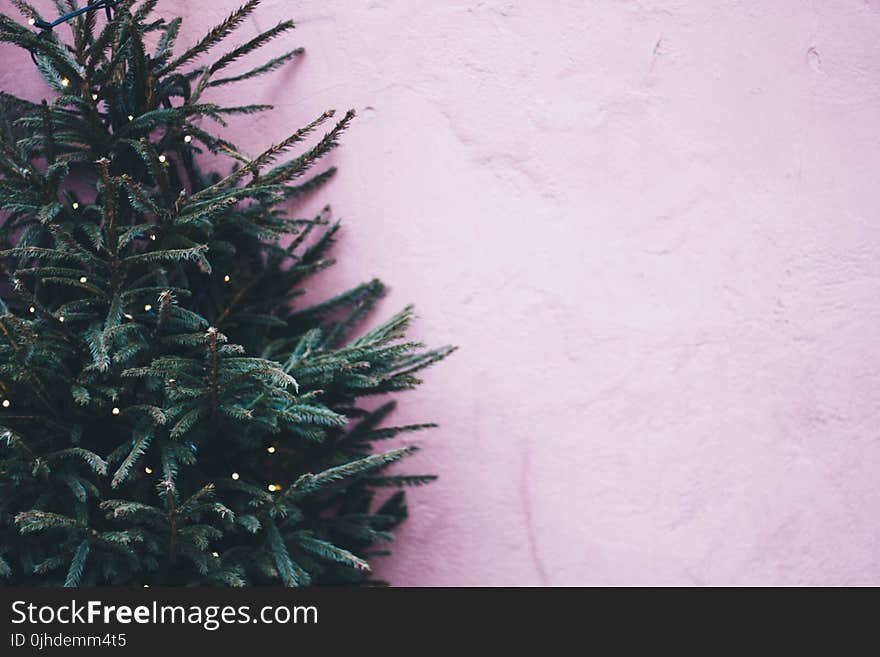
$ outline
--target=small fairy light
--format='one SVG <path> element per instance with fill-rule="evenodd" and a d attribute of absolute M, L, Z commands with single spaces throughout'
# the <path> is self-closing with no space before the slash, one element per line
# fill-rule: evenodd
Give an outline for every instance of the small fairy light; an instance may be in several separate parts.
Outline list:
<path fill-rule="evenodd" d="M 152 468 L 151 468 L 148 466 L 144 468 L 144 472 L 148 475 L 152 474 L 153 472 Z"/>
<path fill-rule="evenodd" d="M 4 399 L 2 402 L 2 407 L 5 408 L 9 408 L 11 404 L 10 400 L 8 399 Z"/>
<path fill-rule="evenodd" d="M 231 475 L 231 478 L 236 481 L 239 480 L 240 476 L 239 473 L 235 472 L 234 471 Z"/>
<path fill-rule="evenodd" d="M 117 407 L 113 407 L 111 411 L 112 415 L 117 416 L 121 413 L 120 409 Z"/>
<path fill-rule="evenodd" d="M 80 277 L 79 281 L 83 284 L 87 283 L 88 280 L 87 277 L 83 276 L 84 277 Z"/>
<path fill-rule="evenodd" d="M 28 24 L 31 26 L 34 26 L 36 22 L 36 19 L 32 17 L 28 20 Z"/>
<path fill-rule="evenodd" d="M 158 155 L 158 159 L 160 163 L 164 163 L 167 161 L 167 157 L 163 154 Z"/>
<path fill-rule="evenodd" d="M 73 202 L 71 206 L 73 210 L 78 210 L 80 206 L 78 202 Z"/>
<path fill-rule="evenodd" d="M 223 277 L 224 282 L 229 283 L 231 280 L 230 274 L 229 276 L 228 274 Z"/>
<path fill-rule="evenodd" d="M 150 233 L 149 238 L 151 241 L 156 241 L 157 237 L 155 234 L 151 234 Z"/>
<path fill-rule="evenodd" d="M 28 310 L 32 314 L 36 312 L 36 308 L 34 306 L 30 306 Z"/>
<path fill-rule="evenodd" d="M 150 304 L 145 304 L 144 309 L 145 312 L 150 312 L 152 309 L 152 305 Z"/>
<path fill-rule="evenodd" d="M 148 584 L 144 584 L 143 587 L 144 588 L 149 588 L 149 585 Z"/>
<path fill-rule="evenodd" d="M 66 88 L 67 87 L 70 85 L 70 81 L 69 79 L 65 77 L 66 78 L 62 78 L 60 82 L 62 86 Z"/>
<path fill-rule="evenodd" d="M 183 137 L 183 141 L 186 143 L 191 143 L 192 141 L 192 136 L 190 135 L 186 135 Z"/>
<path fill-rule="evenodd" d="M 63 323 L 65 320 L 64 316 L 62 315 L 58 317 L 58 321 L 61 323 Z"/>
<path fill-rule="evenodd" d="M 219 554 L 217 551 L 213 551 L 212 554 L 213 557 L 215 558 L 219 558 L 220 555 Z"/>
<path fill-rule="evenodd" d="M 267 489 L 271 492 L 275 492 L 281 489 L 280 488 L 277 484 L 269 484 Z"/>
<path fill-rule="evenodd" d="M 97 101 L 99 97 L 100 96 L 96 93 L 93 93 L 92 96 L 91 95 L 93 101 Z"/>
<path fill-rule="evenodd" d="M 133 121 L 134 119 L 133 115 L 128 115 L 128 121 Z"/>
<path fill-rule="evenodd" d="M 270 454 L 274 454 L 276 450 L 275 446 L 270 446 L 267 448 L 267 452 Z"/>

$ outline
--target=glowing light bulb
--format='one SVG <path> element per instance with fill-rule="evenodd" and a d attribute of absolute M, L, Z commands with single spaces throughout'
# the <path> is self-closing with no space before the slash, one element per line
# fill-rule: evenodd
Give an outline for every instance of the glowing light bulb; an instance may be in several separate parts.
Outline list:
<path fill-rule="evenodd" d="M 153 472 L 152 468 L 151 468 L 147 466 L 147 467 L 144 468 L 144 472 L 148 475 L 152 474 Z"/>
<path fill-rule="evenodd" d="M 152 241 L 156 241 L 157 238 L 155 234 L 150 234 L 149 239 Z"/>
<path fill-rule="evenodd" d="M 62 323 L 66 320 L 65 319 L 63 315 L 58 317 L 58 321 L 61 323 Z"/>
<path fill-rule="evenodd" d="M 160 163 L 165 163 L 167 159 L 165 155 L 163 154 L 162 154 L 158 156 L 158 159 Z"/>
<path fill-rule="evenodd" d="M 88 279 L 84 276 L 79 279 L 80 283 L 84 283 L 83 284 L 87 283 L 87 281 Z"/>
<path fill-rule="evenodd" d="M 29 308 L 29 312 L 31 313 L 35 313 L 36 310 L 34 306 L 30 306 Z"/>
<path fill-rule="evenodd" d="M 28 20 L 28 24 L 32 26 L 35 25 L 36 21 L 36 19 L 35 18 L 31 18 Z"/>
<path fill-rule="evenodd" d="M 121 412 L 119 408 L 117 407 L 113 407 L 111 411 L 111 412 L 114 416 L 118 416 Z"/>
<path fill-rule="evenodd" d="M 98 95 L 97 93 L 93 93 L 92 96 L 91 95 L 93 101 L 97 101 L 99 96 Z"/>
<path fill-rule="evenodd" d="M 67 87 L 68 87 L 70 83 L 69 79 L 65 77 L 61 79 L 61 85 L 66 88 Z"/>
<path fill-rule="evenodd" d="M 212 554 L 213 557 L 215 558 L 219 558 L 220 555 L 219 554 L 217 551 L 213 551 Z"/>
<path fill-rule="evenodd" d="M 281 488 L 275 484 L 269 484 L 268 486 L 268 490 L 271 492 L 275 492 Z"/>
<path fill-rule="evenodd" d="M 10 400 L 6 399 L 5 398 L 2 402 L 2 407 L 5 408 L 9 408 L 11 404 Z"/>
<path fill-rule="evenodd" d="M 128 117 L 127 117 L 129 121 L 133 121 L 134 118 L 133 115 L 128 115 Z"/>
<path fill-rule="evenodd" d="M 73 202 L 71 206 L 73 210 L 77 210 L 79 207 L 79 203 L 77 202 Z"/>
<path fill-rule="evenodd" d="M 230 283 L 231 278 L 229 275 L 225 275 L 223 280 L 228 283 L 229 281 Z"/>
<path fill-rule="evenodd" d="M 273 446 L 271 446 L 267 448 L 267 452 L 270 454 L 274 454 L 276 450 L 277 449 Z"/>
<path fill-rule="evenodd" d="M 232 479 L 237 481 L 240 477 L 239 473 L 235 472 L 234 471 L 231 475 L 231 477 Z"/>
<path fill-rule="evenodd" d="M 144 588 L 149 588 L 149 585 L 148 584 L 144 584 L 143 587 Z"/>
<path fill-rule="evenodd" d="M 149 312 L 152 310 L 152 305 L 150 304 L 145 304 L 144 309 L 144 311 Z"/>
<path fill-rule="evenodd" d="M 190 143 L 192 140 L 192 136 L 190 135 L 185 135 L 183 139 L 185 143 Z"/>

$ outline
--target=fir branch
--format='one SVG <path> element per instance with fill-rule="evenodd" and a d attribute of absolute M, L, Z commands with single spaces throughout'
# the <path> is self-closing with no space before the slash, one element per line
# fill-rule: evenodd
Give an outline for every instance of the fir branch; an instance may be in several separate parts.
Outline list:
<path fill-rule="evenodd" d="M 297 541 L 298 545 L 304 550 L 327 560 L 340 563 L 359 571 L 368 572 L 371 570 L 369 565 L 366 561 L 349 551 L 339 547 L 328 541 L 323 540 L 304 533 L 298 536 Z"/>
<path fill-rule="evenodd" d="M 293 21 L 281 21 L 274 27 L 259 34 L 242 45 L 234 49 L 219 59 L 213 64 L 205 69 L 191 97 L 191 102 L 195 102 L 208 85 L 212 75 L 250 53 L 258 49 L 276 37 L 294 28 Z"/>
<path fill-rule="evenodd" d="M 260 167 L 272 161 L 281 153 L 295 144 L 300 142 L 312 131 L 334 115 L 335 110 L 329 110 L 304 127 L 298 130 L 285 139 L 265 151 L 242 167 L 211 186 L 195 194 L 190 198 L 190 202 L 197 201 L 237 182 L 250 173 L 258 171 Z"/>
<path fill-rule="evenodd" d="M 50 454 L 45 457 L 47 462 L 52 463 L 53 461 L 73 458 L 81 460 L 84 463 L 98 475 L 102 476 L 107 474 L 107 463 L 100 456 L 89 450 L 79 447 L 73 447 L 60 450 Z"/>
<path fill-rule="evenodd" d="M 390 464 L 418 450 L 415 446 L 408 446 L 365 457 L 357 460 L 327 469 L 317 474 L 308 473 L 297 479 L 288 494 L 297 497 L 303 494 L 315 491 L 324 487 L 329 484 Z"/>
<path fill-rule="evenodd" d="M 146 451 L 149 446 L 152 436 L 150 432 L 141 430 L 131 442 L 131 447 L 128 454 L 117 469 L 111 481 L 111 487 L 117 488 L 128 479 L 133 468 Z"/>
<path fill-rule="evenodd" d="M 66 529 L 71 530 L 81 528 L 81 524 L 74 519 L 63 515 L 46 511 L 39 511 L 35 510 L 20 513 L 15 516 L 15 523 L 22 534 L 34 533 L 54 529 Z"/>
<path fill-rule="evenodd" d="M 261 0 L 248 0 L 248 2 L 230 14 L 223 22 L 216 26 L 198 42 L 169 64 L 159 69 L 158 74 L 166 75 L 206 52 L 225 38 L 249 16 L 256 8 Z"/>
<path fill-rule="evenodd" d="M 216 87 L 248 80 L 277 70 L 290 60 L 301 55 L 305 52 L 304 48 L 297 48 L 269 60 L 269 61 L 246 72 L 235 76 L 212 80 L 206 85 L 209 87 Z"/>
<path fill-rule="evenodd" d="M 79 586 L 85 567 L 86 562 L 90 549 L 89 541 L 85 540 L 80 543 L 75 552 L 71 561 L 64 585 L 66 587 L 75 587 Z"/>
<path fill-rule="evenodd" d="M 309 574 L 291 558 L 284 540 L 273 521 L 268 519 L 265 526 L 268 541 L 268 547 L 276 566 L 280 579 L 285 586 L 290 587 L 307 586 L 311 581 Z"/>

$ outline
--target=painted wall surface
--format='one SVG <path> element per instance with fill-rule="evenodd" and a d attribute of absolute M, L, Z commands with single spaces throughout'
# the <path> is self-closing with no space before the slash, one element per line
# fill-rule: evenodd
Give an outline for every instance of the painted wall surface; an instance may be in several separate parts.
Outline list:
<path fill-rule="evenodd" d="M 709 1 L 374 0 L 361 2 L 269 0 L 232 41 L 236 42 L 291 15 L 298 23 L 292 42 L 272 44 L 272 52 L 303 44 L 308 54 L 282 72 L 243 88 L 238 102 L 274 102 L 277 111 L 235 123 L 230 135 L 255 153 L 328 108 L 355 108 L 360 116 L 333 157 L 341 175 L 304 212 L 330 201 L 345 225 L 336 267 L 317 281 L 315 295 L 326 295 L 377 274 L 394 287 L 379 317 L 415 301 L 420 312 L 416 335 L 432 344 L 457 343 L 462 349 L 402 400 L 398 422 L 437 420 L 442 428 L 413 438 L 425 448 L 404 469 L 440 473 L 438 483 L 411 492 L 411 517 L 379 573 L 399 585 L 880 584 L 880 184 L 880 3 L 875 0 L 740 2 Z M 187 44 L 239 4 L 236 0 L 166 2 L 164 12 L 185 15 Z M 38 98 L 43 93 L 25 58 L 5 52 L 0 87 Z"/>

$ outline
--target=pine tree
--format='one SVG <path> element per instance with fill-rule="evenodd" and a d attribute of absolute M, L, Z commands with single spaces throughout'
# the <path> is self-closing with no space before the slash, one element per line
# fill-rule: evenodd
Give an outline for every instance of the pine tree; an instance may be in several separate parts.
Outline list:
<path fill-rule="evenodd" d="M 25 48 L 56 96 L 37 104 L 3 93 L 0 97 L 0 355 L 0 579 L 5 585 L 298 585 L 371 583 L 369 561 L 407 513 L 402 490 L 381 491 L 429 482 L 433 477 L 392 474 L 387 468 L 416 449 L 412 446 L 375 452 L 372 444 L 433 425 L 383 426 L 395 403 L 365 404 L 364 399 L 416 387 L 419 371 L 451 353 L 449 348 L 429 349 L 406 338 L 411 308 L 358 337 L 358 327 L 385 290 L 376 279 L 309 308 L 297 304 L 307 277 L 333 264 L 329 252 L 339 229 L 326 212 L 306 219 L 288 216 L 290 202 L 313 192 L 335 173 L 317 166 L 355 116 L 328 111 L 255 157 L 206 129 L 206 124 L 271 109 L 262 105 L 221 106 L 209 100 L 211 90 L 274 72 L 302 52 L 297 48 L 236 75 L 227 68 L 294 27 L 287 20 L 201 65 L 259 5 L 250 0 L 181 54 L 174 49 L 182 21 L 154 17 L 157 0 L 103 0 L 83 8 L 73 0 L 54 1 L 64 20 L 53 26 L 24 0 L 12 0 L 25 19 L 0 15 L 0 40 Z M 234 163 L 228 175 L 202 172 L 194 156 L 205 151 L 231 157 Z M 71 27 L 71 39 L 56 36 L 62 25 Z"/>

